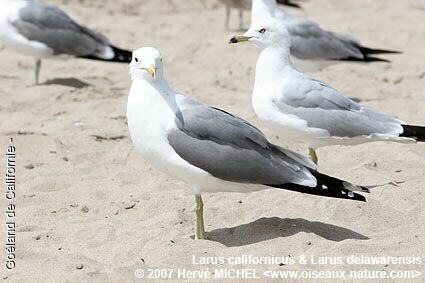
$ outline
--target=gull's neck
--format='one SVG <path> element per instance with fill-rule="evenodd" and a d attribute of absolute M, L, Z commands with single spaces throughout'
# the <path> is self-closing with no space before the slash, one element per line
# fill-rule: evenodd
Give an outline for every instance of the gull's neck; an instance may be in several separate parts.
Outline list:
<path fill-rule="evenodd" d="M 290 57 L 290 51 L 289 46 L 279 45 L 274 46 L 270 46 L 265 48 L 261 51 L 257 62 L 256 71 L 256 81 L 260 82 L 263 81 L 268 81 L 272 79 L 282 79 L 282 74 L 289 71 L 293 70 L 293 69 Z"/>
<path fill-rule="evenodd" d="M 163 108 L 164 113 L 153 113 L 156 115 L 162 115 L 168 113 L 174 113 L 176 116 L 180 111 L 180 110 L 177 104 L 177 93 L 172 90 L 165 79 L 156 78 L 156 80 L 138 79 L 133 80 L 132 87 L 133 88 L 142 90 L 142 93 L 134 92 L 137 97 L 139 97 L 135 99 L 145 107 L 154 109 L 158 109 L 157 107 Z"/>
<path fill-rule="evenodd" d="M 158 76 L 156 80 L 138 79 L 133 80 L 133 84 L 137 87 L 139 87 L 145 90 L 148 94 L 154 96 L 158 98 L 162 97 L 161 98 L 166 101 L 169 100 L 173 100 L 176 94 L 175 93 L 170 87 L 168 83 L 165 79 L 159 77 L 158 79 Z"/>

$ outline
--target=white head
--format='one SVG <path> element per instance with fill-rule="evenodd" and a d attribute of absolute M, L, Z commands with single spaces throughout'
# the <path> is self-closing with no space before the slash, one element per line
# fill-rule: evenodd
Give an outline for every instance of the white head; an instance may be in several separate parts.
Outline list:
<path fill-rule="evenodd" d="M 274 18 L 269 18 L 260 21 L 256 23 L 252 24 L 248 31 L 243 35 L 236 36 L 231 39 L 229 43 L 238 43 L 247 41 L 252 43 L 261 49 L 264 49 L 268 47 L 278 47 L 289 48 L 291 43 L 290 39 L 290 35 L 285 25 L 278 20 Z"/>
<path fill-rule="evenodd" d="M 132 56 L 132 60 L 130 63 L 130 71 L 131 79 L 134 80 L 142 79 L 143 80 L 154 81 L 159 80 L 163 78 L 163 63 L 162 56 L 159 50 L 151 47 L 144 47 L 133 51 Z"/>

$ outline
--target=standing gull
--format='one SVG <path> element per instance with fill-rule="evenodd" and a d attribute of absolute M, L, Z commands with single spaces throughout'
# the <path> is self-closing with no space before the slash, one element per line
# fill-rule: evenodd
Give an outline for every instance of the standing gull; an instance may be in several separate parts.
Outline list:
<path fill-rule="evenodd" d="M 35 58 L 35 83 L 38 84 L 39 74 L 42 59 L 60 56 L 68 56 L 105 61 L 127 63 L 131 61 L 131 52 L 114 47 L 106 37 L 85 27 L 78 24 L 66 14 L 58 8 L 33 0 L 0 0 L 0 43 L 17 51 Z"/>
<path fill-rule="evenodd" d="M 162 171 L 191 185 L 195 194 L 196 206 L 196 240 L 205 238 L 201 192 L 249 192 L 265 189 L 276 188 L 321 196 L 362 201 L 367 200 L 361 195 L 352 191 L 369 192 L 366 189 L 335 178 L 324 175 L 316 171 L 316 166 L 309 159 L 289 150 L 271 144 L 259 130 L 244 120 L 217 108 L 208 107 L 172 90 L 164 79 L 162 57 L 159 51 L 153 48 L 142 48 L 133 52 L 133 59 L 130 65 L 132 83 L 128 98 L 127 115 L 130 134 L 134 145 L 142 154 L 146 160 Z"/>
<path fill-rule="evenodd" d="M 243 30 L 243 11 L 251 9 L 252 1 L 253 0 L 218 0 L 221 2 L 226 6 L 226 12 L 225 27 L 228 31 L 229 27 L 229 23 L 231 10 L 232 8 L 237 9 L 239 9 L 239 26 L 240 30 Z M 293 0 L 278 0 L 277 3 L 296 8 L 300 8 L 299 4 L 293 2 Z"/>
<path fill-rule="evenodd" d="M 269 19 L 253 25 L 243 36 L 237 36 L 231 39 L 231 43 L 235 43 L 248 41 L 257 46 L 261 51 L 257 62 L 255 82 L 252 99 L 253 107 L 259 120 L 267 127 L 286 138 L 306 144 L 309 148 L 312 159 L 317 164 L 316 148 L 331 145 L 352 145 L 375 141 L 385 141 L 406 142 L 425 141 L 425 127 L 405 125 L 402 121 L 386 114 L 363 106 L 343 96 L 336 90 L 322 82 L 306 76 L 293 68 L 290 58 L 290 35 L 284 25 L 276 19 Z"/>
<path fill-rule="evenodd" d="M 336 33 L 322 29 L 319 25 L 311 21 L 291 16 L 287 14 L 278 7 L 276 0 L 252 0 L 252 13 L 251 18 L 253 24 L 272 17 L 277 19 L 286 26 L 291 38 L 291 55 L 302 60 L 324 60 L 329 61 L 339 61 L 337 60 L 348 61 L 369 62 L 378 61 L 389 62 L 388 60 L 375 57 L 372 55 L 383 54 L 400 53 L 395 51 L 368 48 L 363 46 L 358 40 L 346 34 Z"/>

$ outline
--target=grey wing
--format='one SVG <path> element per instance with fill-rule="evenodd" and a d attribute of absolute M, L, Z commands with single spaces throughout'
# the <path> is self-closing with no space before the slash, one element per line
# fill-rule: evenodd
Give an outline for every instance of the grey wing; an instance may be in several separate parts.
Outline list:
<path fill-rule="evenodd" d="M 314 22 L 293 18 L 287 21 L 288 30 L 291 36 L 291 54 L 296 57 L 301 59 L 322 60 L 333 60 L 353 58 L 363 59 L 363 55 L 359 48 L 359 42 L 347 35 L 338 34 L 324 30 Z"/>
<path fill-rule="evenodd" d="M 77 56 L 99 56 L 105 60 L 110 58 L 103 58 L 102 55 L 106 56 L 107 50 L 104 49 L 109 48 L 109 42 L 107 38 L 102 35 L 82 26 L 78 24 L 62 11 L 55 7 L 34 1 L 29 1 L 27 6 L 20 9 L 18 18 L 11 24 L 16 28 L 18 32 L 29 40 L 41 42 L 45 44 L 53 50 L 54 54 L 63 54 Z"/>
<path fill-rule="evenodd" d="M 246 121 L 221 110 L 200 105 L 196 105 L 181 111 L 176 120 L 177 128 L 169 132 L 168 139 L 174 150 L 185 160 L 191 164 L 208 172 L 215 177 L 228 181 L 253 184 L 286 184 L 290 183 L 311 186 L 315 186 L 316 180 L 311 174 L 308 167 L 315 168 L 313 164 L 305 158 L 298 154 L 272 145 L 260 131 Z"/>
<path fill-rule="evenodd" d="M 280 110 L 285 113 L 294 115 L 308 122 L 309 127 L 313 127 L 327 130 L 331 136 L 340 137 L 346 137 L 367 136 L 375 134 L 398 136 L 403 130 L 401 126 L 402 122 L 395 118 L 384 113 L 364 107 L 348 98 L 343 96 L 336 90 L 319 81 L 307 77 L 299 83 L 293 85 L 291 89 L 287 89 L 281 99 L 277 104 Z"/>

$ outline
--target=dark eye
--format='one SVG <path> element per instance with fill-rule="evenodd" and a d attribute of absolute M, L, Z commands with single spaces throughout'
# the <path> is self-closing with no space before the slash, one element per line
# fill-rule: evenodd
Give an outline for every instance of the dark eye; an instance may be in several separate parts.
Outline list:
<path fill-rule="evenodd" d="M 160 58 L 160 61 L 163 62 L 163 58 Z"/>
<path fill-rule="evenodd" d="M 266 31 L 266 29 L 264 28 L 260 29 L 259 32 L 260 34 L 264 34 Z"/>
<path fill-rule="evenodd" d="M 139 61 L 138 58 L 133 59 L 136 61 L 134 62 L 138 62 Z"/>

